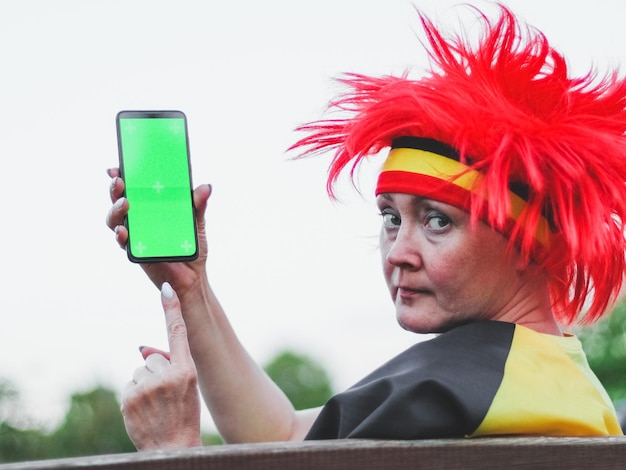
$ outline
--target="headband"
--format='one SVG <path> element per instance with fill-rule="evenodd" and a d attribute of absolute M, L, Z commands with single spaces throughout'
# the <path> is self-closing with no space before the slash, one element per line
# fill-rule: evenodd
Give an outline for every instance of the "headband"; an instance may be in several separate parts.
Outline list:
<path fill-rule="evenodd" d="M 394 139 L 390 151 L 379 175 L 376 188 L 376 195 L 383 193 L 403 193 L 416 195 L 446 203 L 470 211 L 472 195 L 481 197 L 477 190 L 483 177 L 481 173 L 460 161 L 459 154 L 454 148 L 433 139 L 408 136 Z M 516 223 L 522 223 L 527 200 L 519 194 L 524 192 L 522 188 L 509 189 L 510 211 L 504 227 L 494 227 L 508 236 Z M 549 244 L 551 235 L 550 225 L 545 217 L 540 216 L 535 233 L 536 249 L 547 248 Z"/>

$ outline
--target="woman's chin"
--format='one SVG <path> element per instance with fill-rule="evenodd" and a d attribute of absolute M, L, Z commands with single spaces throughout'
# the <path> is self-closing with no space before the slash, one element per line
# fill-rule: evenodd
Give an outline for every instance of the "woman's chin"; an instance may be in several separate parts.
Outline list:
<path fill-rule="evenodd" d="M 431 318 L 424 318 L 424 315 L 405 314 L 399 312 L 397 319 L 398 324 L 404 329 L 411 332 L 419 334 L 426 334 L 438 332 L 440 325 Z"/>
<path fill-rule="evenodd" d="M 422 312 L 418 313 L 404 310 L 399 310 L 397 313 L 397 322 L 405 330 L 418 334 L 427 334 L 442 333 L 451 329 L 460 324 L 465 322 L 447 318 L 442 318 L 441 314 L 432 313 L 430 314 Z"/>

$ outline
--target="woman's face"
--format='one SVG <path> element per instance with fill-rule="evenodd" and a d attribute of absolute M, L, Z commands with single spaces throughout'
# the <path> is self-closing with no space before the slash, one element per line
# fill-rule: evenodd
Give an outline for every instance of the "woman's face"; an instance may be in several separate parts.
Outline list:
<path fill-rule="evenodd" d="M 459 324 L 474 320 L 498 319 L 506 316 L 506 311 L 521 285 L 520 274 L 522 264 L 518 254 L 507 252 L 507 239 L 482 222 L 471 223 L 469 213 L 454 206 L 408 194 L 390 193 L 377 196 L 377 201 L 383 220 L 380 241 L 384 276 L 396 308 L 397 320 L 403 328 L 419 333 L 429 333 L 445 331 Z"/>

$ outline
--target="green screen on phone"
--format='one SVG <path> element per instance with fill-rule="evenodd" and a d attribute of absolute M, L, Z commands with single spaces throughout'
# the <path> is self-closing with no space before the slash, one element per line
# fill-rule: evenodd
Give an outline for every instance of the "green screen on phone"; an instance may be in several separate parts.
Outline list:
<path fill-rule="evenodd" d="M 197 239 L 192 197 L 186 120 L 181 112 L 121 112 L 118 116 L 118 129 L 121 171 L 126 187 L 126 194 L 129 204 L 127 223 L 129 234 L 127 249 L 130 260 L 138 262 L 153 261 L 167 261 L 181 259 L 194 259 L 197 255 Z"/>

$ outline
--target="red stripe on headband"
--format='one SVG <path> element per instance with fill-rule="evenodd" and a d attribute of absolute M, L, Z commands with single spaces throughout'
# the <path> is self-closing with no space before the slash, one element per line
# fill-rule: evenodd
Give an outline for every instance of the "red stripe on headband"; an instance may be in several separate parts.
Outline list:
<path fill-rule="evenodd" d="M 411 194 L 443 202 L 461 208 L 465 210 L 469 210 L 470 204 L 470 191 L 447 181 L 432 176 L 409 172 L 397 171 L 385 171 L 379 174 L 376 190 L 376 195 L 383 193 L 400 193 Z"/>
<path fill-rule="evenodd" d="M 450 182 L 433 176 L 401 171 L 383 171 L 379 175 L 375 194 L 390 193 L 401 193 L 414 195 L 442 202 L 469 211 L 471 202 L 471 192 Z M 515 226 L 516 222 L 512 217 L 508 217 L 503 227 L 492 227 L 505 236 L 509 238 Z M 546 255 L 545 248 L 536 239 L 530 251 L 531 255 L 537 261 Z M 483 210 L 477 216 L 490 226 L 487 212 Z"/>

